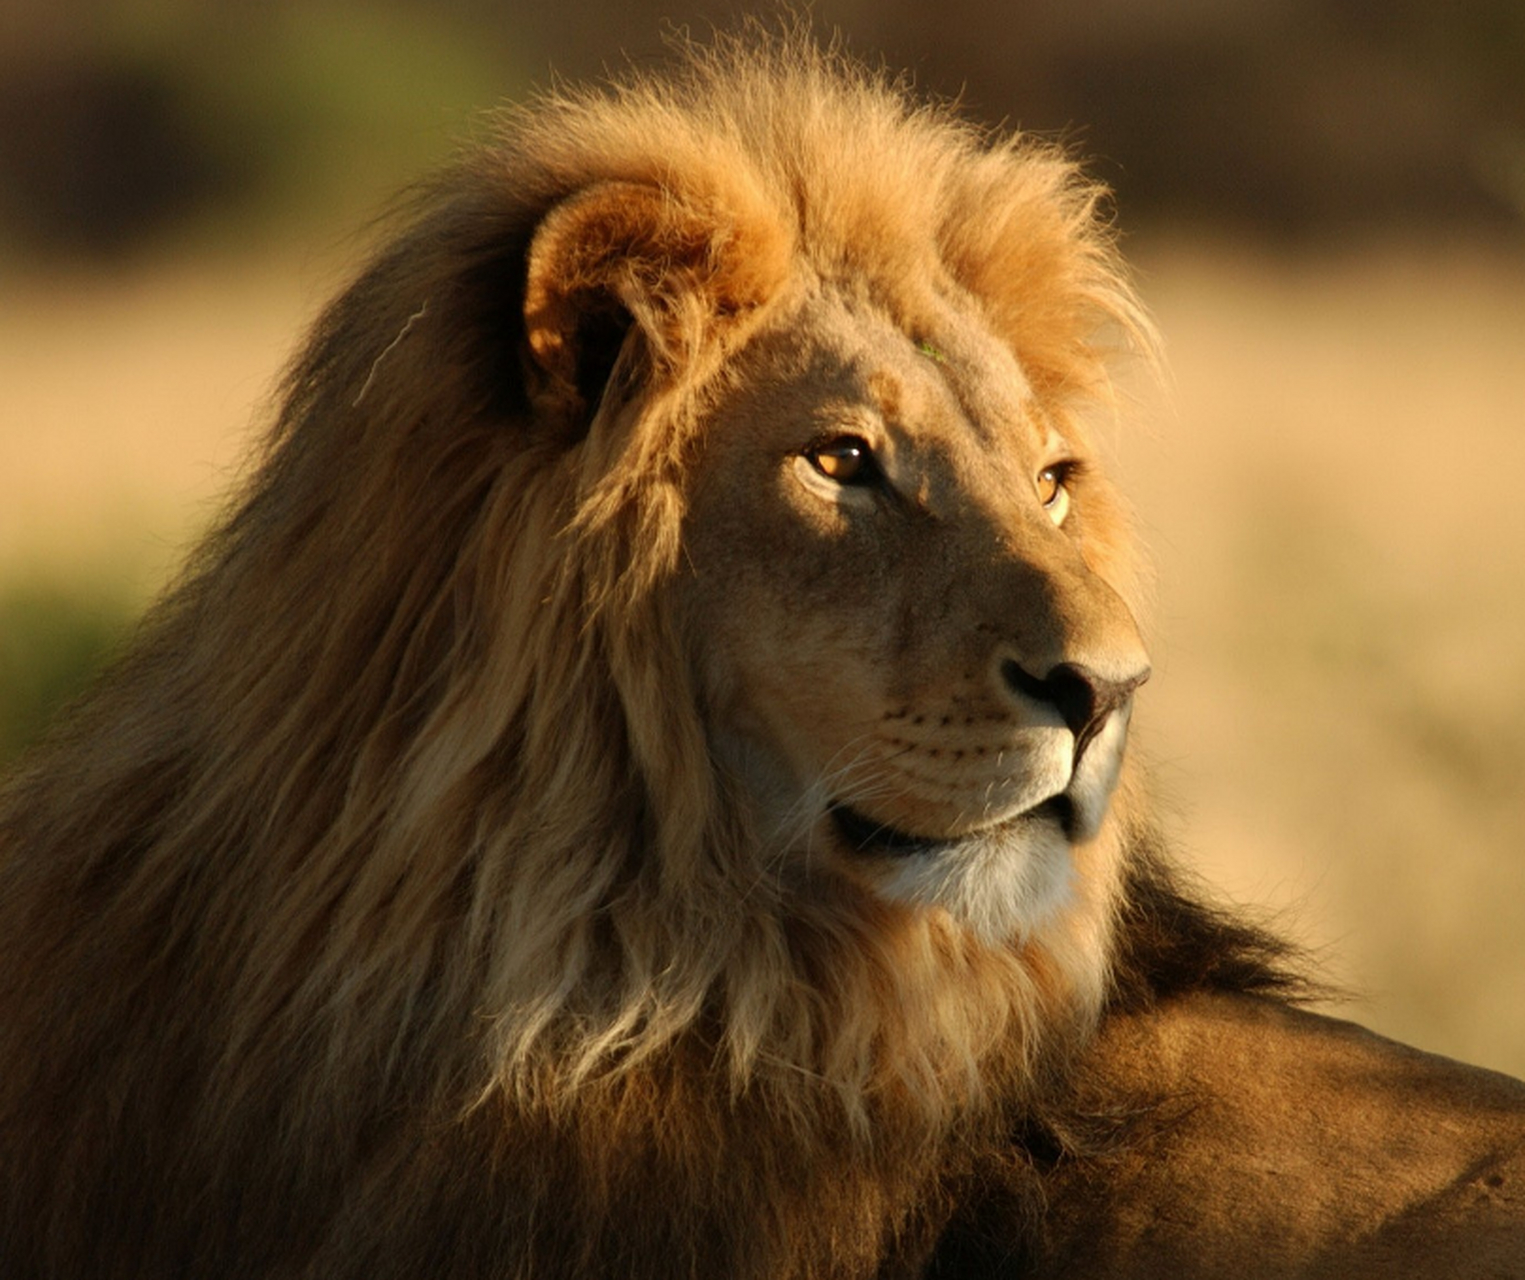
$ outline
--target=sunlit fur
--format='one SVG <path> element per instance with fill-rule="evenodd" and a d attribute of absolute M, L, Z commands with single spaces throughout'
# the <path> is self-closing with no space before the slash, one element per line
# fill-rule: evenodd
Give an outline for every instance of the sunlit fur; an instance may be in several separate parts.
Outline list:
<path fill-rule="evenodd" d="M 797 40 L 749 40 L 684 55 L 676 72 L 589 93 L 560 91 L 501 117 L 493 139 L 421 200 L 408 225 L 323 318 L 286 381 L 279 417 L 244 494 L 99 688 L 24 766 L 0 802 L 0 1274 L 32 1275 L 861 1275 L 916 1247 L 976 1134 L 995 1135 L 1089 1028 L 1102 999 L 1136 786 L 1126 777 L 1066 913 L 1021 945 L 985 942 L 940 911 L 914 911 L 853 890 L 794 894 L 716 760 L 688 645 L 666 604 L 683 564 L 688 458 L 706 430 L 705 388 L 799 260 L 888 300 L 937 271 L 978 299 L 1049 413 L 1065 420 L 1104 393 L 1108 337 L 1146 332 L 1096 213 L 1097 190 L 1048 145 L 988 136 Z M 692 249 L 613 282 L 591 248 L 588 287 L 613 288 L 638 325 L 601 408 L 579 402 L 575 368 L 558 369 L 556 307 L 578 303 L 577 254 L 561 253 L 565 289 L 526 303 L 526 259 L 548 213 L 606 179 L 646 184 L 663 194 L 654 244 Z M 1099 530 L 1094 554 L 1120 593 L 1137 598 L 1141 569 L 1121 523 Z"/>

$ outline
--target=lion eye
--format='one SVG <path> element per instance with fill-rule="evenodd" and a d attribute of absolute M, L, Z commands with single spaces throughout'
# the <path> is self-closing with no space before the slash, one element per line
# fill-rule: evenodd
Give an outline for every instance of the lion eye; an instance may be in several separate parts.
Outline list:
<path fill-rule="evenodd" d="M 1059 464 L 1044 469 L 1038 473 L 1035 484 L 1040 501 L 1056 526 L 1062 525 L 1068 513 L 1070 504 L 1070 493 L 1066 483 L 1070 468 L 1067 464 Z"/>
<path fill-rule="evenodd" d="M 841 436 L 805 450 L 805 456 L 820 474 L 842 485 L 864 484 L 873 478 L 875 469 L 872 451 L 866 441 L 856 436 Z"/>

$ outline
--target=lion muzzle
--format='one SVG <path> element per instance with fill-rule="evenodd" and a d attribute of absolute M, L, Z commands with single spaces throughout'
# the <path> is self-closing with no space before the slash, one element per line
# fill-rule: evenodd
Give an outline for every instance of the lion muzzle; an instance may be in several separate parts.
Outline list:
<path fill-rule="evenodd" d="M 1127 705 L 1134 691 L 1150 677 L 1150 668 L 1146 665 L 1121 678 L 1109 678 L 1087 666 L 1068 662 L 1057 664 L 1043 677 L 1035 677 L 1012 658 L 1001 663 L 1001 675 L 1010 688 L 1034 700 L 1052 705 L 1058 712 L 1074 737 L 1074 759 L 1077 770 L 1085 750 L 1114 712 Z"/>

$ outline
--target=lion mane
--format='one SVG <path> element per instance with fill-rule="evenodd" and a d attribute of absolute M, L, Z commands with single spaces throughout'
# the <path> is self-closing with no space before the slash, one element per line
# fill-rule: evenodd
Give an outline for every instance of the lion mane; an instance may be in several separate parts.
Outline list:
<path fill-rule="evenodd" d="M 416 202 L 403 228 L 322 318 L 284 384 L 279 415 L 243 494 L 104 680 L 23 764 L 0 798 L 0 1266 L 4 1276 L 862 1276 L 917 1271 L 984 1162 L 1021 1168 L 1049 1131 L 1069 1059 L 1107 1004 L 1139 1006 L 1170 989 L 1283 985 L 1275 944 L 1190 902 L 1162 867 L 1138 784 L 1126 769 L 1067 912 L 995 940 L 935 909 L 912 911 L 829 877 L 791 881 L 715 744 L 713 700 L 672 593 L 685 572 L 691 487 L 736 361 L 800 261 L 909 315 L 933 276 L 971 304 L 1018 358 L 1033 398 L 1072 435 L 1106 394 L 1109 333 L 1149 340 L 1088 181 L 1049 144 L 989 136 L 802 39 L 746 39 L 683 53 L 674 69 L 591 91 L 559 90 L 500 118 L 494 136 Z M 1136 605 L 1144 570 L 1116 512 L 1087 535 L 1113 589 Z"/>

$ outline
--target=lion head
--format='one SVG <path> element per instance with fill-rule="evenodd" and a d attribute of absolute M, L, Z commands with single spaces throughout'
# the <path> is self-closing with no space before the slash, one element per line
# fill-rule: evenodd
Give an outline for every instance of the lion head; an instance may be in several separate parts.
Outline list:
<path fill-rule="evenodd" d="M 880 1170 L 1029 1075 L 1045 1045 L 1068 1043 L 1096 1016 L 1107 980 L 1133 791 L 1120 777 L 1131 695 L 1149 671 L 1135 624 L 1141 565 L 1088 429 L 1117 337 L 1148 337 L 1095 208 L 1099 192 L 1050 146 L 988 136 L 796 41 L 691 54 L 674 75 L 552 96 L 502 118 L 496 143 L 451 174 L 325 318 L 287 381 L 281 417 L 245 496 L 97 696 L 9 790 L 0 818 L 8 857 L 0 932 L 0 1115 L 10 1149 L 53 1126 L 103 1178 L 134 1140 L 109 1098 L 129 1096 L 174 1143 L 142 1181 L 142 1213 L 158 1213 L 172 1191 L 237 1198 L 241 1226 L 195 1226 L 198 1258 L 282 1231 L 310 1242 L 357 1220 L 350 1196 L 394 1195 L 408 1141 L 437 1152 L 469 1129 L 496 1178 L 520 1155 L 544 1171 L 515 1186 L 546 1215 L 552 1190 L 602 1205 L 643 1181 L 693 1205 L 759 1151 L 736 1195 L 802 1169 L 802 1214 L 826 1170 Z M 52 1222 L 89 1214 L 102 1182 L 57 1164 L 21 1196 Z M 28 1061 L 72 1079 L 113 1078 L 108 1098 L 57 1092 Z M 865 1190 L 850 1210 L 879 1244 L 886 1209 Z"/>

